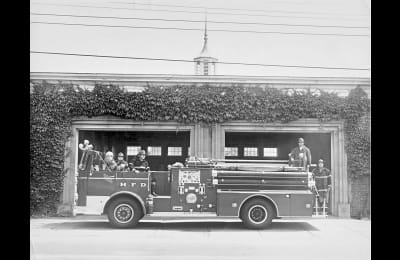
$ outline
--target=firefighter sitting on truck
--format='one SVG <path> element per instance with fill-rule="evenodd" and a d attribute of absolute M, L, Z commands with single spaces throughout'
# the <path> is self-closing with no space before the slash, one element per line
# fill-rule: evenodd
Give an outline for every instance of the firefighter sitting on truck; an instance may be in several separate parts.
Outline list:
<path fill-rule="evenodd" d="M 299 137 L 298 142 L 298 147 L 295 147 L 289 154 L 289 166 L 300 167 L 305 167 L 306 170 L 310 165 L 311 163 L 311 153 L 309 148 L 304 145 L 304 139 Z"/>
<path fill-rule="evenodd" d="M 115 162 L 113 153 L 110 151 L 108 151 L 105 155 L 104 161 L 102 165 L 102 170 L 106 170 L 113 171 L 117 170 L 117 163 Z"/>
<path fill-rule="evenodd" d="M 144 150 L 140 150 L 135 158 L 129 163 L 129 167 L 131 171 L 136 169 L 137 170 L 142 171 L 149 170 L 149 165 L 147 161 L 145 159 L 146 154 Z"/>
<path fill-rule="evenodd" d="M 121 151 L 119 154 L 118 152 L 117 163 L 116 161 L 117 167 L 117 171 L 127 171 L 128 169 L 128 164 L 124 159 L 124 155 Z"/>
<path fill-rule="evenodd" d="M 132 171 L 139 172 L 146 172 L 150 170 L 149 165 L 147 161 L 145 159 L 146 154 L 144 150 L 140 150 L 137 155 L 135 159 L 130 163 L 129 162 L 129 167 Z M 157 194 L 155 191 L 156 186 L 156 182 L 154 178 L 151 175 L 151 194 L 155 196 L 157 196 Z"/>
<path fill-rule="evenodd" d="M 329 191 L 331 187 L 331 175 L 329 169 L 325 168 L 324 165 L 322 158 L 318 162 L 318 167 L 313 170 L 312 173 L 315 180 L 316 194 L 317 192 L 318 199 L 320 204 L 322 205 L 322 204 L 325 199 L 325 203 L 328 203 L 329 197 Z"/>

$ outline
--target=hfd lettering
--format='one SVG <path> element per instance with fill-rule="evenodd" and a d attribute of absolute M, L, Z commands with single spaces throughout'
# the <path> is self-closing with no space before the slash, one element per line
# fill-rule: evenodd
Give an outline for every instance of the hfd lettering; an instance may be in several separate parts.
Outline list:
<path fill-rule="evenodd" d="M 127 185 L 127 183 L 125 182 L 121 182 L 120 185 L 120 187 L 126 187 Z M 142 188 L 146 187 L 146 183 L 142 182 L 144 183 L 140 183 L 140 188 Z M 132 182 L 131 185 L 131 187 L 137 187 L 137 184 L 139 183 Z"/>

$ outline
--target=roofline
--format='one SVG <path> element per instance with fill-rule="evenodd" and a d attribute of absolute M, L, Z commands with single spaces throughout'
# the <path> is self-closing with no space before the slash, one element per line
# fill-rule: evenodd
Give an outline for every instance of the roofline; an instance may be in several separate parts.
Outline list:
<path fill-rule="evenodd" d="M 126 83 L 168 83 L 170 84 L 176 82 L 176 84 L 205 83 L 209 83 L 216 84 L 220 83 L 237 84 L 291 84 L 308 85 L 356 85 L 371 86 L 371 77 L 309 77 L 287 76 L 251 76 L 229 75 L 191 75 L 169 74 L 128 74 L 106 73 L 75 73 L 53 72 L 30 72 L 30 80 L 48 80 L 74 82 L 72 81 L 85 82 L 95 82 L 99 81 L 103 82 Z"/>

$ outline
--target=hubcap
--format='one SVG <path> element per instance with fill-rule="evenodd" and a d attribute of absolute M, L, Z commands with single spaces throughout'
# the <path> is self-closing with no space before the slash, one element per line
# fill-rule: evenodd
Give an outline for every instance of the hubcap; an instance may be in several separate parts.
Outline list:
<path fill-rule="evenodd" d="M 260 224 L 264 222 L 267 218 L 267 211 L 265 207 L 261 205 L 255 205 L 251 207 L 248 214 L 250 221 L 256 224 Z"/>
<path fill-rule="evenodd" d="M 114 217 L 117 222 L 124 224 L 129 222 L 133 219 L 134 215 L 134 211 L 131 205 L 127 204 L 119 204 L 114 210 Z"/>

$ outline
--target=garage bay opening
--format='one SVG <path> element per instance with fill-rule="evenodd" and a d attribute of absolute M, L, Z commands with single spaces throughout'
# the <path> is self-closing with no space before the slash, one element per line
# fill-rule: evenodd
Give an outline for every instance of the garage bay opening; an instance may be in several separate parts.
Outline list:
<path fill-rule="evenodd" d="M 79 143 L 83 143 L 84 140 L 90 140 L 90 144 L 94 145 L 94 150 L 100 151 L 104 154 L 109 151 L 113 152 L 115 158 L 119 152 L 123 152 L 126 161 L 130 162 L 134 158 L 140 150 L 146 151 L 146 158 L 152 171 L 164 171 L 168 170 L 168 165 L 177 162 L 184 163 L 189 154 L 190 138 L 190 131 L 137 131 L 133 132 L 129 131 L 97 131 L 81 130 L 79 133 Z M 79 151 L 78 158 L 81 158 L 82 151 Z"/>
<path fill-rule="evenodd" d="M 225 159 L 246 160 L 274 160 L 278 161 L 283 160 L 288 160 L 289 156 L 288 155 L 297 145 L 299 138 L 303 138 L 305 144 L 311 151 L 312 164 L 318 164 L 318 159 L 323 159 L 325 168 L 331 169 L 331 133 L 325 133 L 277 132 L 226 132 L 225 134 L 225 142 L 224 155 Z M 328 199 L 327 212 L 331 214 L 332 205 L 332 200 Z M 309 170 L 311 171 L 316 167 L 313 167 Z"/>

